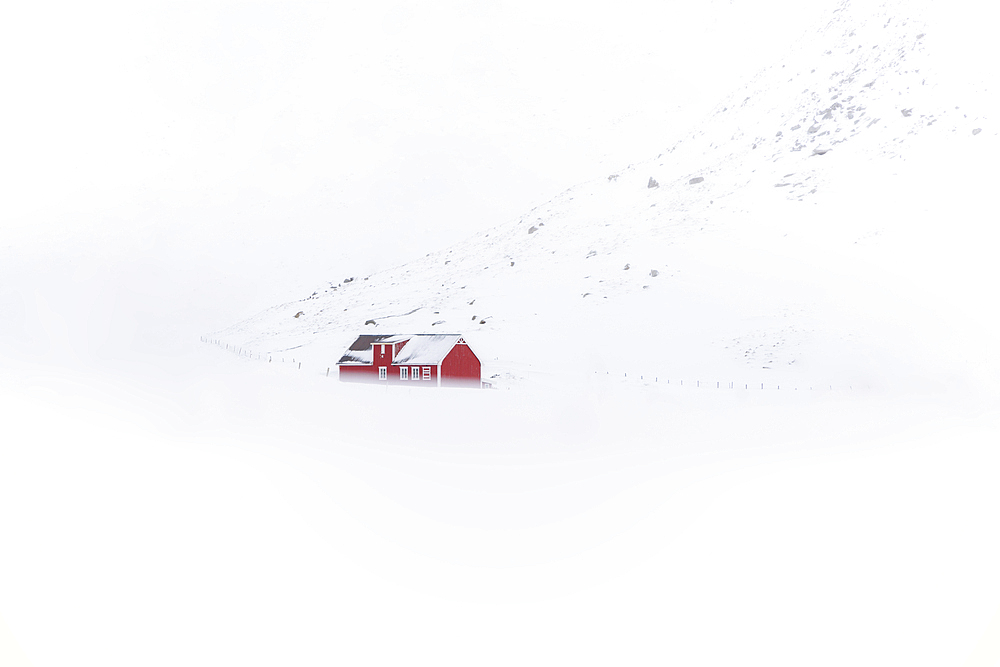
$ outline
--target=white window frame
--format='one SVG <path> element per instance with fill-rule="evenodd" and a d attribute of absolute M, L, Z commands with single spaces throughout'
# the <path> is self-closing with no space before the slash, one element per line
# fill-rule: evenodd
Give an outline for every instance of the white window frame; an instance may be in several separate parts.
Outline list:
<path fill-rule="evenodd" d="M 387 368 L 383 366 L 384 367 L 379 367 L 379 380 L 386 380 L 387 378 Z"/>
<path fill-rule="evenodd" d="M 431 378 L 431 370 L 429 366 L 426 366 L 422 367 L 422 376 L 423 380 L 430 380 Z"/>
<path fill-rule="evenodd" d="M 400 374 L 400 380 L 408 380 L 408 367 L 406 366 L 402 366 L 399 368 Z"/>
<path fill-rule="evenodd" d="M 420 376 L 419 367 L 415 366 L 411 368 L 411 380 L 416 381 L 420 381 Z"/>

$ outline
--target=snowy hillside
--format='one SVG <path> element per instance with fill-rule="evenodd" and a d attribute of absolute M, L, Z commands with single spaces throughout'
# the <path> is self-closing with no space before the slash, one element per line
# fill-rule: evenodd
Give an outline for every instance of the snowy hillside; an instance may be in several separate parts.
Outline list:
<path fill-rule="evenodd" d="M 465 334 L 487 363 L 484 374 L 516 379 L 525 368 L 563 373 L 628 373 L 677 379 L 830 386 L 882 384 L 902 371 L 960 361 L 979 354 L 940 325 L 955 297 L 927 291 L 943 271 L 968 270 L 968 264 L 949 261 L 949 244 L 976 232 L 978 219 L 942 221 L 934 216 L 956 208 L 953 189 L 963 185 L 978 198 L 989 193 L 966 174 L 947 182 L 972 154 L 995 147 L 997 135 L 983 82 L 948 59 L 949 35 L 910 3 L 845 2 L 821 25 L 794 44 L 788 54 L 724 100 L 690 133 L 665 145 L 653 158 L 564 191 L 507 223 L 402 266 L 368 276 L 338 276 L 300 301 L 283 304 L 210 337 L 250 354 L 280 355 L 317 368 L 330 367 L 353 337 L 364 332 L 453 332 Z M 962 211 L 976 213 L 975 202 L 964 198 Z M 649 139 L 653 148 L 672 133 Z"/>

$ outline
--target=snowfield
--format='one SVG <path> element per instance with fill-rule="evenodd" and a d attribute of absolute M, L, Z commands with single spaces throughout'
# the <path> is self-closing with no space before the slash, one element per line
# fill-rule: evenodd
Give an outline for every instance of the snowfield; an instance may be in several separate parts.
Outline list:
<path fill-rule="evenodd" d="M 42 376 L 1 390 L 9 427 L 27 447 L 6 447 L 0 478 L 4 533 L 3 619 L 29 664 L 105 664 L 319 663 L 332 659 L 371 665 L 429 658 L 447 664 L 557 661 L 722 664 L 748 656 L 781 664 L 864 662 L 958 663 L 979 650 L 985 666 L 996 657 L 997 570 L 996 418 L 991 406 L 924 397 L 842 392 L 657 391 L 616 380 L 575 387 L 531 382 L 518 391 L 404 390 L 334 383 L 317 374 L 230 358 L 208 349 L 187 361 L 203 371 L 170 391 L 157 387 L 154 404 L 134 387 Z"/>
<path fill-rule="evenodd" d="M 351 171 L 337 187 L 374 192 L 372 219 L 293 223 L 323 209 L 310 189 L 295 206 L 252 185 L 257 164 L 238 151 L 224 187 L 243 194 L 228 218 L 225 194 L 206 196 L 178 179 L 124 190 L 137 199 L 96 213 L 95 231 L 57 226 L 39 241 L 25 230 L 48 215 L 20 216 L 0 243 L 0 666 L 98 665 L 663 665 L 948 665 L 982 667 L 1000 664 L 1000 495 L 995 240 L 996 46 L 974 4 L 851 0 L 809 9 L 774 2 L 773 15 L 822 16 L 805 34 L 768 31 L 789 48 L 684 130 L 643 107 L 629 117 L 641 138 L 607 127 L 608 154 L 642 144 L 642 156 L 610 167 L 581 147 L 567 173 L 589 175 L 510 216 L 508 208 L 539 184 L 483 191 L 480 220 L 463 223 L 469 174 Z M 480 356 L 493 391 L 339 383 L 335 361 L 362 334 L 462 334 Z M 278 191 L 323 161 L 309 162 L 311 118 L 295 114 L 292 93 L 259 92 L 248 78 L 226 82 L 230 95 L 282 103 L 275 117 L 243 115 L 201 160 L 163 153 L 210 184 L 225 141 L 243 145 L 271 118 Z M 454 12 L 457 21 L 490 21 L 443 4 L 422 17 L 391 10 L 384 18 L 390 74 L 441 65 L 439 40 L 408 60 L 389 48 L 412 28 Z M 516 107 L 517 49 L 494 63 L 486 36 L 453 57 L 460 74 L 486 67 Z M 644 69 L 603 76 L 593 57 L 562 79 L 534 82 L 565 94 L 589 81 L 650 97 Z M 405 124 L 445 103 L 467 103 L 446 90 L 392 95 L 341 83 L 363 108 L 417 105 Z M 419 245 L 420 223 L 375 223 L 376 214 L 426 205 L 460 197 L 428 238 L 451 239 L 436 249 Z M 665 38 L 655 22 L 626 8 L 596 34 L 627 28 L 644 49 Z M 270 63 L 250 40 L 197 57 Z M 195 20 L 192 30 L 212 21 L 240 36 L 258 29 L 243 11 Z M 528 26 L 510 41 L 546 38 L 544 16 L 509 6 Z M 750 9 L 719 1 L 702 10 L 719 22 L 749 21 Z M 317 68 L 306 27 L 278 42 Z M 352 126 L 357 139 L 400 128 L 377 114 Z M 542 7 L 575 31 L 594 17 Z M 286 79 L 306 88 L 315 81 L 304 68 Z M 379 77 L 377 65 L 361 63 L 358 78 Z M 490 155 L 481 136 L 468 161 Z M 525 115 L 521 130 L 552 120 Z M 210 87 L 190 99 L 212 106 Z M 260 25 L 287 26 L 269 14 Z"/>

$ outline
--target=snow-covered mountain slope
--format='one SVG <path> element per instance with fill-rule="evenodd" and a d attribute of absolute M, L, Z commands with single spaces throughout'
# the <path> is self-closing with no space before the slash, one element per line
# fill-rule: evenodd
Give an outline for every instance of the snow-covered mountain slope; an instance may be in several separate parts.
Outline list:
<path fill-rule="evenodd" d="M 525 369 L 567 376 L 608 372 L 655 378 L 820 386 L 933 383 L 987 359 L 982 305 L 995 276 L 987 254 L 991 170 L 978 169 L 998 141 L 985 62 L 955 56 L 966 34 L 953 28 L 954 21 L 926 3 L 844 1 L 822 24 L 789 47 L 789 53 L 721 102 L 692 132 L 670 143 L 670 130 L 649 145 L 667 144 L 652 158 L 566 190 L 513 220 L 407 264 L 368 276 L 341 276 L 301 300 L 283 304 L 209 337 L 251 353 L 293 358 L 319 368 L 331 366 L 357 333 L 462 332 L 485 361 L 484 374 L 502 381 L 527 376 Z M 346 245 L 365 230 L 353 230 L 342 238 Z"/>

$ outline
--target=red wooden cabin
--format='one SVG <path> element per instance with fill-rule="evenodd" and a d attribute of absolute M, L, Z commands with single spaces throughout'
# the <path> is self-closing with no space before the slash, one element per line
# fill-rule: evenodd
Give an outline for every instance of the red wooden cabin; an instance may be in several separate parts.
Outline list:
<path fill-rule="evenodd" d="M 481 387 L 481 362 L 462 337 L 457 334 L 404 334 L 400 335 L 362 335 L 357 338 L 338 362 L 340 381 L 396 384 L 412 386 L 450 386 Z"/>

